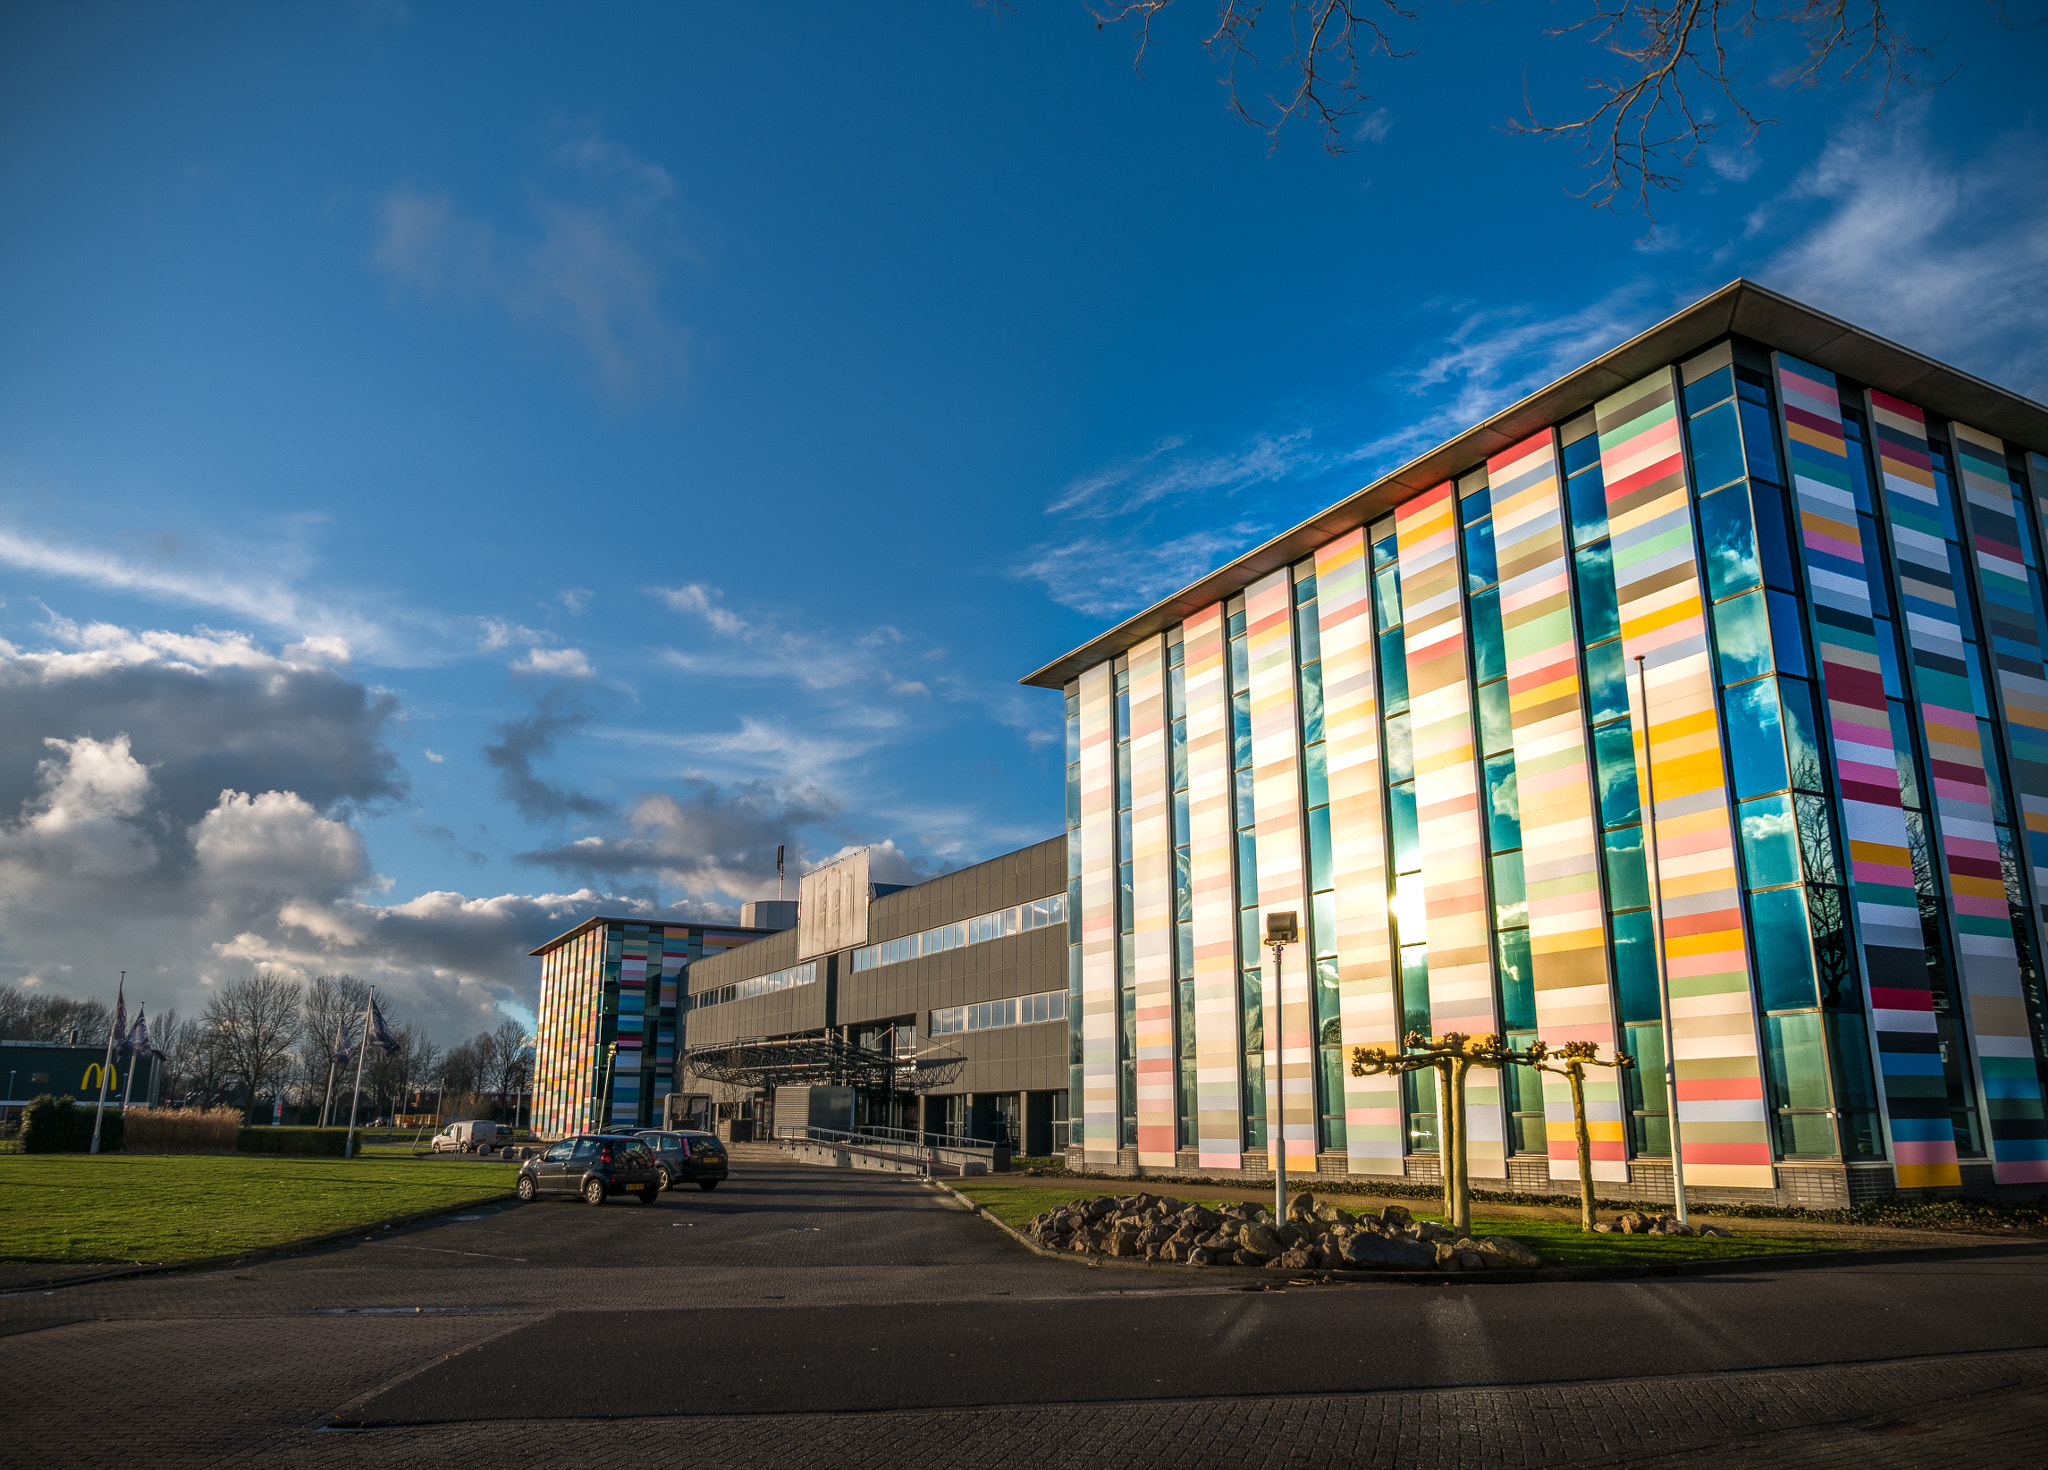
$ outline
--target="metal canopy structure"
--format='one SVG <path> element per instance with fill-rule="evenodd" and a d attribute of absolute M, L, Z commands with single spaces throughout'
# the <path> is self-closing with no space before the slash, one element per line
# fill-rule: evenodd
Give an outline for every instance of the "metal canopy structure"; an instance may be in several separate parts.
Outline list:
<path fill-rule="evenodd" d="M 687 1070 L 711 1081 L 759 1089 L 806 1085 L 842 1085 L 874 1090 L 925 1091 L 956 1079 L 964 1059 L 957 1053 L 902 1057 L 859 1047 L 830 1032 L 789 1038 L 744 1038 L 687 1048 L 682 1061 Z"/>

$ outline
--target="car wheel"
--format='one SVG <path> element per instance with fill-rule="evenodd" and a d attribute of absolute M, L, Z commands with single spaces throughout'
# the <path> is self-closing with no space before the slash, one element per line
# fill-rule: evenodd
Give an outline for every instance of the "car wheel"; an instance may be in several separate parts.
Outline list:
<path fill-rule="evenodd" d="M 665 1164 L 658 1169 L 660 1178 L 659 1183 L 660 1189 L 665 1191 L 673 1189 L 675 1182 L 674 1176 Z"/>
<path fill-rule="evenodd" d="M 638 1191 L 638 1198 L 643 1205 L 652 1205 L 657 1202 L 661 1191 L 661 1186 L 657 1184 L 645 1186 Z"/>
<path fill-rule="evenodd" d="M 710 1191 L 715 1189 L 721 1181 L 714 1179 L 697 1181 L 701 1190 Z"/>
<path fill-rule="evenodd" d="M 583 1196 L 587 1203 L 594 1206 L 600 1206 L 604 1204 L 606 1199 L 606 1189 L 602 1180 L 592 1179 L 584 1187 Z"/>
<path fill-rule="evenodd" d="M 537 1185 L 532 1175 L 522 1173 L 517 1182 L 515 1193 L 521 1202 L 531 1202 L 537 1197 Z"/>

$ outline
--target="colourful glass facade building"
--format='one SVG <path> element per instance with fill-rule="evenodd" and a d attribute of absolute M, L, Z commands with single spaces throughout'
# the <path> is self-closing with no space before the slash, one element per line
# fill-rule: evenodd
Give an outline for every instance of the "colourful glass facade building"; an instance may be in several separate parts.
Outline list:
<path fill-rule="evenodd" d="M 1791 1203 L 1842 1203 L 1899 1189 L 2033 1187 L 2048 1179 L 2041 959 L 2048 880 L 2048 674 L 2042 545 L 2048 526 L 2048 409 L 1740 280 L 1029 677 L 1067 700 L 1072 1145 L 1090 1168 L 1266 1172 L 1277 1148 L 1292 1172 L 1435 1177 L 1439 1112 L 1430 1077 L 1351 1077 L 1347 1049 L 1454 1031 L 1626 1049 L 1643 1065 L 1592 1085 L 1595 1175 L 1641 1194 L 1669 1193 L 1672 1134 L 1664 1038 L 1675 1056 L 1678 1130 L 1688 1188 Z M 1546 1190 L 1577 1176 L 1571 1106 L 1562 1082 L 1520 1069 L 1472 1074 L 1471 1174 Z M 1302 938 L 1272 975 L 1265 915 L 1298 913 Z"/>
<path fill-rule="evenodd" d="M 661 1100 L 672 1088 L 683 1023 L 677 999 L 687 965 L 749 942 L 773 931 L 596 917 L 531 952 L 542 960 L 532 1127 L 543 1138 L 615 1122 L 654 1127 L 661 1121 Z M 611 1064 L 609 1094 L 604 1095 L 608 1060 Z M 609 1057 L 614 1041 L 619 1050 L 615 1061 Z"/>

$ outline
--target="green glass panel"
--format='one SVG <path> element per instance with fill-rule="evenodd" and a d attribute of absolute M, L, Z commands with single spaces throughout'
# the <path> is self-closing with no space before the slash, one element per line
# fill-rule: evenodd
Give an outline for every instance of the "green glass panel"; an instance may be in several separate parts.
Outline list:
<path fill-rule="evenodd" d="M 1437 1109 L 1436 1072 L 1432 1069 L 1405 1073 L 1402 1078 L 1403 1097 L 1409 1121 L 1407 1146 L 1411 1152 L 1436 1152 L 1439 1147 L 1439 1121 Z"/>
<path fill-rule="evenodd" d="M 1623 721 L 1596 728 L 1593 733 L 1596 774 L 1598 783 L 1600 816 L 1603 828 L 1640 821 L 1641 815 L 1639 784 L 1629 722 Z"/>
<path fill-rule="evenodd" d="M 1518 789 L 1514 756 L 1510 753 L 1488 759 L 1484 764 L 1485 791 L 1489 825 L 1489 841 L 1493 850 L 1498 851 L 1522 846 Z"/>
<path fill-rule="evenodd" d="M 1386 778 L 1390 785 L 1411 781 L 1414 775 L 1410 716 L 1405 713 L 1388 717 L 1385 723 L 1385 750 Z"/>
<path fill-rule="evenodd" d="M 1496 586 L 1470 598 L 1471 629 L 1474 657 L 1474 678 L 1481 682 L 1504 677 L 1506 673 L 1504 639 L 1499 602 L 1499 590 Z"/>
<path fill-rule="evenodd" d="M 1647 907 L 1649 900 L 1649 887 L 1643 847 L 1643 830 L 1641 826 L 1633 826 L 1605 833 L 1602 838 L 1610 908 L 1617 909 Z"/>
<path fill-rule="evenodd" d="M 1379 663 L 1382 700 L 1385 714 L 1391 715 L 1406 711 L 1409 703 L 1404 637 L 1401 630 L 1397 628 L 1379 635 Z"/>
<path fill-rule="evenodd" d="M 1402 1023 L 1403 1035 L 1413 1032 L 1431 1033 L 1431 1027 L 1428 976 L 1427 945 L 1418 944 L 1403 947 L 1400 954 Z"/>
<path fill-rule="evenodd" d="M 1615 636 L 1621 631 L 1611 554 L 1611 542 L 1601 542 L 1578 550 L 1574 558 L 1578 576 L 1578 609 L 1582 644 L 1593 644 Z"/>
<path fill-rule="evenodd" d="M 1646 909 L 1633 912 L 1614 915 L 1612 921 L 1617 989 L 1621 1019 L 1626 1022 L 1651 1022 L 1662 1018 L 1651 915 Z"/>
<path fill-rule="evenodd" d="M 1297 648 L 1296 655 L 1297 662 L 1304 667 L 1320 659 L 1320 633 L 1317 605 L 1313 599 L 1300 607 L 1296 619 Z"/>
<path fill-rule="evenodd" d="M 1738 819 L 1749 887 L 1762 888 L 1798 882 L 1802 877 L 1795 817 L 1790 797 L 1783 795 L 1772 795 L 1740 803 Z"/>
<path fill-rule="evenodd" d="M 1377 625 L 1381 631 L 1398 628 L 1404 620 L 1400 594 L 1398 566 L 1390 565 L 1381 568 L 1374 574 L 1375 609 Z"/>
<path fill-rule="evenodd" d="M 1516 929 L 1503 932 L 1498 936 L 1497 947 L 1503 1013 L 1509 1029 L 1533 1029 L 1537 1024 L 1533 970 L 1529 930 Z"/>
<path fill-rule="evenodd" d="M 1389 828 L 1392 840 L 1392 855 L 1396 874 L 1417 872 L 1421 866 L 1421 853 L 1415 793 L 1412 782 L 1389 789 Z"/>
<path fill-rule="evenodd" d="M 1528 920 L 1525 876 L 1522 853 L 1515 851 L 1493 858 L 1493 888 L 1495 908 L 1495 928 L 1503 929 L 1526 925 Z"/>
<path fill-rule="evenodd" d="M 1821 1014 L 1815 1011 L 1805 1011 L 1793 1014 L 1765 1016 L 1764 1021 L 1767 1072 L 1771 1083 L 1773 1105 L 1780 1108 L 1825 1109 L 1832 1106 L 1825 1063 Z"/>
<path fill-rule="evenodd" d="M 1586 649 L 1588 721 L 1595 725 L 1628 715 L 1630 711 L 1631 688 L 1629 667 L 1624 659 L 1622 642 L 1615 640 Z"/>
<path fill-rule="evenodd" d="M 1310 808 L 1308 820 L 1311 890 L 1318 891 L 1329 889 L 1333 883 L 1333 862 L 1331 820 L 1328 806 Z"/>
<path fill-rule="evenodd" d="M 1477 693 L 1482 754 L 1490 756 L 1510 751 L 1514 745 L 1509 700 L 1509 686 L 1505 679 L 1480 686 Z"/>
<path fill-rule="evenodd" d="M 1804 895 L 1797 887 L 1750 894 L 1749 903 L 1757 962 L 1760 1008 L 1766 1012 L 1811 1007 L 1818 1003 L 1811 937 Z"/>

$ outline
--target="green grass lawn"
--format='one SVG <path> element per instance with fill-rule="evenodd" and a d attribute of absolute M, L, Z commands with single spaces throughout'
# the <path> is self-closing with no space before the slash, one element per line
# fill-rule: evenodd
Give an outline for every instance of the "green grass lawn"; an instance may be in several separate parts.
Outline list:
<path fill-rule="evenodd" d="M 1803 1252 L 1836 1247 L 1814 1241 L 1745 1233 L 1730 1239 L 1582 1234 L 1576 1221 L 1523 1217 L 1493 1217 L 1474 1213 L 1474 1236 L 1499 1235 L 1519 1240 L 1552 1265 L 1637 1264 Z M 1049 1186 L 1003 1184 L 971 1179 L 947 1183 L 1007 1224 L 1020 1229 L 1042 1211 L 1101 1191 L 1076 1189 L 1073 1182 Z M 1174 1189 L 1173 1197 L 1215 1209 L 1227 1201 Z M 1414 1210 L 1417 1220 L 1441 1219 L 1440 1213 Z"/>
<path fill-rule="evenodd" d="M 486 1199 L 510 1192 L 517 1170 L 508 1164 L 379 1157 L 350 1160 L 231 1155 L 38 1155 L 0 1156 L 0 1260 L 68 1262 L 175 1262 L 277 1244 L 399 1216 Z"/>

